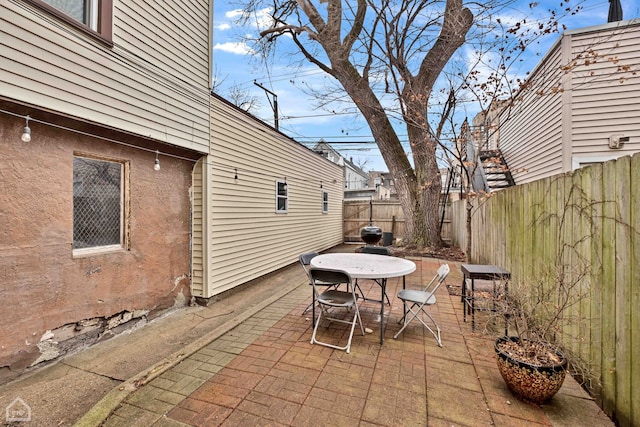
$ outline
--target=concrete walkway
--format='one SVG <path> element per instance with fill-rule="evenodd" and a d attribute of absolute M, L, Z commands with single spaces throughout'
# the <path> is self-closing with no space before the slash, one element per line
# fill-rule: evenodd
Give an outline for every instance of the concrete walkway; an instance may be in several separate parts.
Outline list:
<path fill-rule="evenodd" d="M 438 303 L 431 310 L 442 329 L 443 348 L 438 347 L 433 337 L 418 324 L 407 329 L 396 341 L 392 337 L 400 327 L 396 322 L 402 315 L 402 304 L 394 297 L 402 280 L 389 280 L 388 292 L 391 298 L 384 345 L 379 344 L 379 305 L 367 302 L 361 305 L 364 325 L 374 331 L 370 335 L 354 335 L 350 354 L 310 344 L 311 318 L 301 313 L 310 300 L 310 288 L 300 267 L 294 265 L 210 307 L 181 311 L 126 336 L 115 338 L 83 353 L 60 364 L 67 373 L 56 377 L 49 376 L 59 388 L 39 397 L 33 391 L 36 385 L 48 385 L 46 370 L 0 390 L 0 404 L 18 395 L 33 409 L 31 426 L 70 425 L 73 418 L 79 426 L 244 426 L 365 425 L 470 426 L 486 425 L 507 426 L 607 426 L 613 424 L 571 378 L 567 378 L 563 387 L 548 405 L 538 406 L 518 401 L 506 388 L 496 366 L 492 337 L 471 333 L 469 323 L 462 323 L 462 306 L 458 297 L 450 296 L 444 286 L 438 291 Z M 110 365 L 110 357 L 123 360 L 122 354 L 145 360 L 147 367 L 129 375 L 94 374 L 101 364 Z M 407 278 L 407 286 L 419 287 L 431 279 L 441 261 L 433 259 L 416 258 L 417 270 Z M 78 376 L 76 370 L 99 379 L 101 393 L 86 393 L 88 403 L 73 392 L 77 387 L 71 384 Z M 40 404 L 43 400 L 57 402 L 58 407 L 79 416 L 64 417 Z M 448 262 L 453 270 L 446 282 L 458 284 L 461 280 L 459 264 Z M 342 335 L 345 326 L 337 324 L 318 332 L 337 336 Z M 379 296 L 380 290 L 374 283 L 360 283 L 373 296 Z"/>

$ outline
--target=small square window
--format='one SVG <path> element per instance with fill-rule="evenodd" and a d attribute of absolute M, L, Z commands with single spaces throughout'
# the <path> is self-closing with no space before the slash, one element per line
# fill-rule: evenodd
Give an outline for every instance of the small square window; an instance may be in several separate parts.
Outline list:
<path fill-rule="evenodd" d="M 327 191 L 323 191 L 322 194 L 322 212 L 324 213 L 328 213 L 329 207 L 329 195 Z"/>
<path fill-rule="evenodd" d="M 74 156 L 73 163 L 73 246 L 74 254 L 102 250 L 121 249 L 125 247 L 125 190 L 125 162 L 110 161 L 78 156 Z"/>
<path fill-rule="evenodd" d="M 286 181 L 276 181 L 276 213 L 287 213 L 288 209 L 288 185 Z"/>

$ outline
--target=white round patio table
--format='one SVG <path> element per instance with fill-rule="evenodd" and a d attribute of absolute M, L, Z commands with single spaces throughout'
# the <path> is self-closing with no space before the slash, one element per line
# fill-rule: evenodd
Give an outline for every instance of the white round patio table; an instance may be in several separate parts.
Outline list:
<path fill-rule="evenodd" d="M 405 276 L 415 271 L 416 267 L 415 263 L 409 260 L 392 256 L 373 254 L 351 253 L 327 253 L 312 258 L 310 265 L 314 268 L 334 269 L 346 271 L 353 279 L 374 279 L 381 287 L 382 292 L 380 301 L 381 305 L 380 318 L 380 343 L 383 344 L 384 328 L 384 297 L 386 293 L 386 279 L 403 276 L 403 289 L 405 286 Z"/>

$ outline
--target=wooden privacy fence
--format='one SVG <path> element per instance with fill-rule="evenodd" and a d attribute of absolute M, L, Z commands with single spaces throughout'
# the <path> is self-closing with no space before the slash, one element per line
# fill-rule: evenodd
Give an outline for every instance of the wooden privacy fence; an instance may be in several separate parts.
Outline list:
<path fill-rule="evenodd" d="M 405 221 L 402 209 L 398 201 L 380 200 L 345 200 L 343 204 L 344 232 L 344 242 L 362 242 L 360 235 L 361 228 L 372 224 L 382 229 L 383 233 L 388 232 L 393 232 L 393 239 L 405 237 Z M 445 211 L 445 216 L 442 229 L 442 236 L 445 241 L 450 241 L 451 231 L 451 223 L 450 219 L 451 211 L 448 207 Z"/>
<path fill-rule="evenodd" d="M 472 211 L 472 242 L 469 262 L 497 264 L 512 271 L 512 280 L 522 283 L 534 283 L 562 266 L 566 279 L 578 281 L 581 298 L 565 312 L 565 317 L 577 320 L 566 324 L 560 335 L 576 354 L 588 363 L 596 380 L 590 385 L 602 409 L 621 426 L 640 426 L 640 154 L 583 168 L 574 172 L 548 178 L 504 190 L 477 204 Z M 465 200 L 453 203 L 453 241 L 458 247 L 465 248 Z M 579 340 L 566 340 L 571 335 Z"/>

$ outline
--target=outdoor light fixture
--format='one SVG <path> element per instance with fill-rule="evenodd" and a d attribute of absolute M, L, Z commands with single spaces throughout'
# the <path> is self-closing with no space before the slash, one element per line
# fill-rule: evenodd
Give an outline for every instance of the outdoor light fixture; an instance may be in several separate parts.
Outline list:
<path fill-rule="evenodd" d="M 21 135 L 21 140 L 26 143 L 31 141 L 31 131 L 29 127 L 29 120 L 30 118 L 27 114 L 26 119 L 26 124 L 23 130 L 22 137 Z"/>
<path fill-rule="evenodd" d="M 156 156 L 154 164 L 154 169 L 155 171 L 159 171 L 160 169 L 160 162 L 158 156 L 158 150 L 156 150 Z"/>

